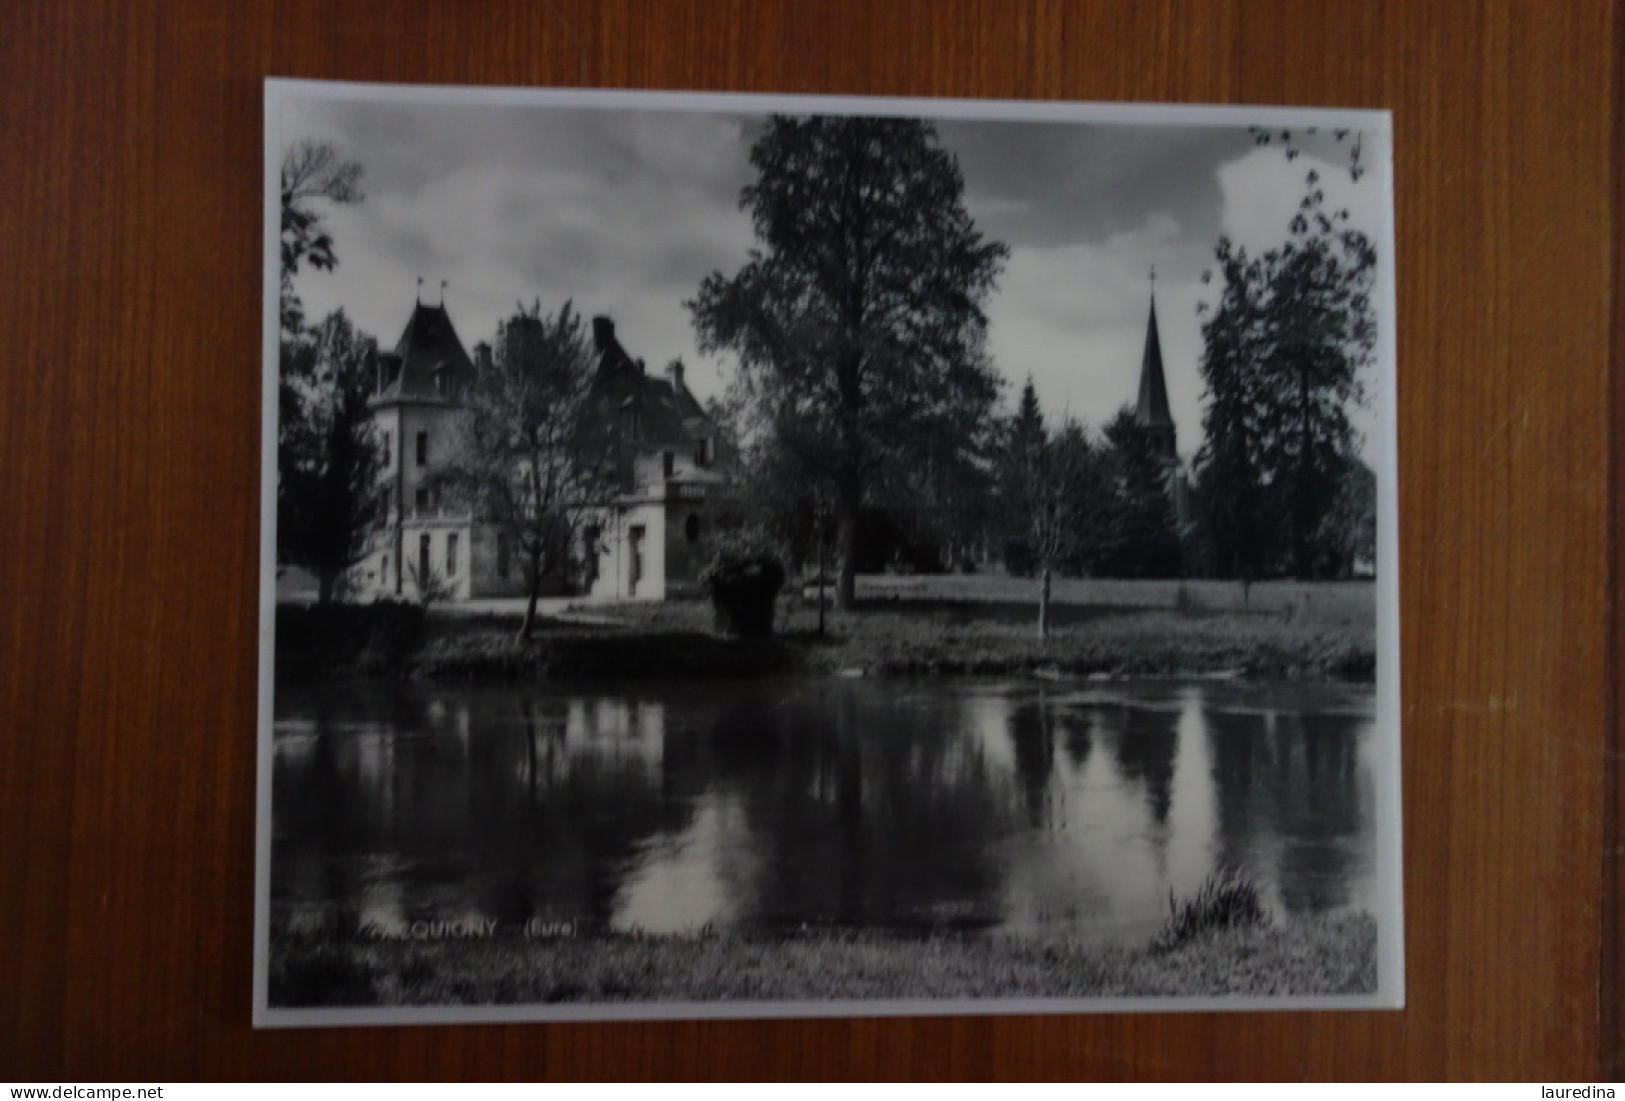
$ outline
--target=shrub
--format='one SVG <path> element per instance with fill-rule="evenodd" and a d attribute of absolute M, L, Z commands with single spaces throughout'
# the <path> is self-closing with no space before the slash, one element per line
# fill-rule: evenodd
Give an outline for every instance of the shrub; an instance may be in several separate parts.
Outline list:
<path fill-rule="evenodd" d="M 408 578 L 418 598 L 418 603 L 426 609 L 432 605 L 451 599 L 455 594 L 455 588 L 440 570 L 430 566 L 425 573 L 417 562 L 409 562 L 407 571 Z"/>
<path fill-rule="evenodd" d="M 1152 950 L 1160 952 L 1169 951 L 1189 941 L 1218 930 L 1267 926 L 1271 918 L 1262 901 L 1259 889 L 1243 872 L 1233 869 L 1221 869 L 1207 877 L 1194 896 L 1179 903 L 1170 890 L 1168 921 L 1152 943 Z"/>
<path fill-rule="evenodd" d="M 773 634 L 775 600 L 785 581 L 785 572 L 778 560 L 766 554 L 746 557 L 720 556 L 701 578 L 711 596 L 717 631 L 725 635 L 742 638 L 765 638 Z"/>

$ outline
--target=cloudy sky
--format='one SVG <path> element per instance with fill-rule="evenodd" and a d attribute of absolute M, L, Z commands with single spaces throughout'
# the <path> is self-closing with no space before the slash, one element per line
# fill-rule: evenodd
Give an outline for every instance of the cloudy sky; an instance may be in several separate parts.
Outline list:
<path fill-rule="evenodd" d="M 553 310 L 569 298 L 583 315 L 610 314 L 627 349 L 655 369 L 682 357 L 690 385 L 703 396 L 721 391 L 734 366 L 726 358 L 700 356 L 684 303 L 710 271 L 734 272 L 744 261 L 753 236 L 737 197 L 751 175 L 747 157 L 754 120 L 737 114 L 456 102 L 427 103 L 289 96 L 283 103 L 279 132 L 284 146 L 305 138 L 330 142 L 364 167 L 364 202 L 324 210 L 340 264 L 335 272 L 303 271 L 296 285 L 312 318 L 342 306 L 358 326 L 392 346 L 409 317 L 421 276 L 425 301 L 438 302 L 443 279 L 447 309 L 467 345 L 489 338 L 520 301 Z M 1070 414 L 1097 428 L 1135 397 L 1148 310 L 1149 273 L 1155 265 L 1158 320 L 1180 449 L 1188 458 L 1200 443 L 1199 282 L 1221 233 L 1256 248 L 1281 242 L 1310 168 L 1319 168 L 1328 199 L 1376 237 L 1381 209 L 1379 174 L 1354 182 L 1329 138 L 1289 163 L 1277 147 L 1257 147 L 1245 128 L 959 120 L 938 122 L 941 139 L 961 159 L 968 208 L 984 234 L 1011 246 L 1010 258 L 989 308 L 991 350 L 1012 402 L 1030 374 L 1047 414 Z"/>

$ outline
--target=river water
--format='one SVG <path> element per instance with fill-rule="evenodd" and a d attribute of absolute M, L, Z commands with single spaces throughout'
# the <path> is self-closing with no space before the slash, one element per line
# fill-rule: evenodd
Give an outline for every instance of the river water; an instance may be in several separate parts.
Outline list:
<path fill-rule="evenodd" d="M 1370 688 L 1300 684 L 804 679 L 747 683 L 473 689 L 402 685 L 278 688 L 274 729 L 272 912 L 282 926 L 356 934 L 522 927 L 544 933 L 610 929 L 673 933 L 839 926 L 895 930 L 956 927 L 1116 943 L 1144 942 L 1167 916 L 1169 892 L 1190 893 L 1217 867 L 1245 868 L 1277 913 L 1301 914 L 1374 904 L 1373 694 Z"/>

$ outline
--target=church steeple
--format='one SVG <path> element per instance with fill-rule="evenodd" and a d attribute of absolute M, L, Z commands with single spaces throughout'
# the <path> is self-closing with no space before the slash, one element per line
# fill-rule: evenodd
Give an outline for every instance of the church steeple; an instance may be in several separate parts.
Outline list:
<path fill-rule="evenodd" d="M 1158 447 L 1170 457 L 1176 456 L 1175 426 L 1170 411 L 1155 308 L 1154 286 L 1155 272 L 1151 273 L 1152 287 L 1148 324 L 1141 367 L 1137 405 L 1135 411 L 1135 422 Z"/>

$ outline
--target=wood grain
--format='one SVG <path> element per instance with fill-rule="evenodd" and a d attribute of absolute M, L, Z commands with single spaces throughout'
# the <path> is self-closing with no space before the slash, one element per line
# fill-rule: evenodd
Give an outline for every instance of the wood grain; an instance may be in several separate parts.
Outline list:
<path fill-rule="evenodd" d="M 1609 605 L 1625 529 L 1609 487 L 1624 471 L 1625 384 L 1610 381 L 1610 353 L 1621 354 L 1619 11 L 1606 0 L 1538 3 L 1195 2 L 658 0 L 444 2 L 15 0 L 0 10 L 0 144 L 8 187 L 0 204 L 0 525 L 0 1078 L 81 1079 L 500 1077 L 1157 1077 L 1590 1079 L 1625 1074 L 1621 992 L 1619 651 L 1625 614 Z M 1375 106 L 1395 111 L 1399 255 L 1408 1008 L 1404 1012 L 685 1023 L 267 1032 L 249 1029 L 258 491 L 261 79 L 268 75 L 463 83 Z"/>

